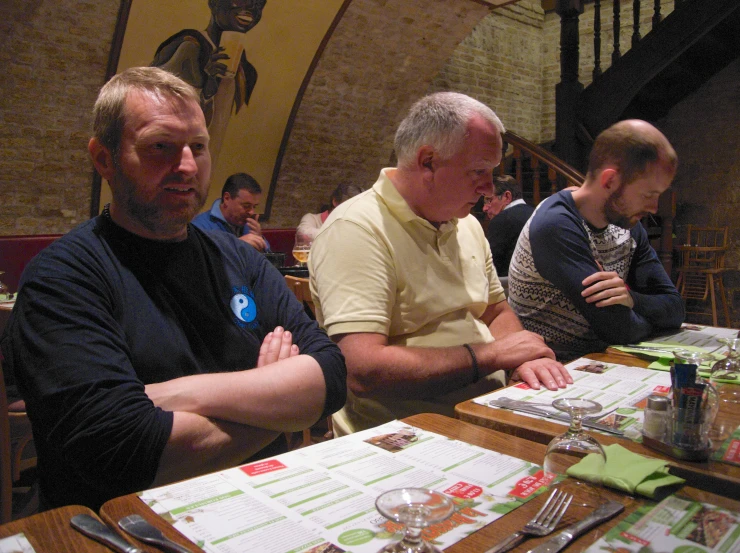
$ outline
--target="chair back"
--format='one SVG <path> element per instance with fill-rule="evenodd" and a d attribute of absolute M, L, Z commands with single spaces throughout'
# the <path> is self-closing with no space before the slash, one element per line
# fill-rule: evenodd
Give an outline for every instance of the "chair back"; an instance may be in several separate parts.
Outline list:
<path fill-rule="evenodd" d="M 676 286 L 681 296 L 686 300 L 711 300 L 711 312 L 713 325 L 718 326 L 716 293 L 718 293 L 723 308 L 726 326 L 731 328 L 731 323 L 724 284 L 722 277 L 725 270 L 725 255 L 728 249 L 728 227 L 699 227 L 688 224 L 685 244 L 678 247 L 680 262 Z M 687 308 L 686 314 L 703 315 L 698 311 L 690 312 Z"/>
<path fill-rule="evenodd" d="M 299 301 L 309 308 L 315 318 L 315 307 L 312 299 L 309 282 L 308 278 L 295 277 L 291 275 L 285 275 L 285 280 L 289 289 L 291 289 Z"/>
<path fill-rule="evenodd" d="M 12 515 L 12 479 L 10 429 L 8 414 L 8 403 L 2 366 L 2 361 L 0 358 L 0 524 L 4 524 L 11 521 Z"/>
<path fill-rule="evenodd" d="M 681 255 L 680 270 L 695 272 L 705 272 L 724 268 L 724 257 L 728 247 L 728 227 L 698 227 L 688 224 L 686 241 L 684 245 L 678 248 Z"/>

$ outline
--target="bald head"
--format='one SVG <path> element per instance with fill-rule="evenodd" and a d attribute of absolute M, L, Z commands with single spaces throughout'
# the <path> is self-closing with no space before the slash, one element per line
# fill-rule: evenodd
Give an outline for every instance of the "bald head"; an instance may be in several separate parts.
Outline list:
<path fill-rule="evenodd" d="M 654 163 L 659 163 L 666 172 L 674 174 L 677 167 L 677 155 L 667 138 L 656 128 L 651 124 L 641 120 L 625 120 L 612 125 L 598 136 L 591 151 L 587 175 L 587 181 L 593 180 L 598 172 L 607 167 L 613 167 L 618 170 L 623 184 L 629 184 L 640 176 Z"/>

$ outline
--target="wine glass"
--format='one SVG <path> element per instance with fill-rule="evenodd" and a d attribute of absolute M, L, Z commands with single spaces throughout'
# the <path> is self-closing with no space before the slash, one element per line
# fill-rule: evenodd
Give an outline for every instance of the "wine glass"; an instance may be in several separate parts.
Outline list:
<path fill-rule="evenodd" d="M 292 252 L 293 256 L 301 267 L 305 267 L 309 257 L 312 240 L 309 236 L 302 234 L 296 234 L 295 243 Z"/>
<path fill-rule="evenodd" d="M 401 541 L 386 545 L 378 553 L 440 553 L 440 550 L 422 539 L 422 530 L 426 527 L 445 520 L 454 513 L 454 505 L 451 499 L 442 493 L 422 488 L 403 488 L 386 491 L 378 497 L 375 504 L 378 511 L 387 518 L 405 524 L 405 533 Z"/>
<path fill-rule="evenodd" d="M 567 470 L 582 460 L 586 455 L 593 454 L 593 467 L 596 472 L 603 473 L 606 462 L 606 455 L 600 443 L 584 431 L 582 427 L 582 420 L 585 415 L 599 413 L 603 407 L 598 403 L 590 400 L 577 398 L 562 398 L 555 400 L 552 404 L 556 409 L 568 413 L 570 417 L 570 426 L 565 433 L 552 439 L 546 450 L 543 469 L 546 477 L 553 478 L 567 475 Z M 602 500 L 599 493 L 598 486 L 578 480 L 573 481 L 577 487 L 576 500 L 583 500 L 582 506 L 592 506 L 601 504 Z"/>
<path fill-rule="evenodd" d="M 720 400 L 730 403 L 740 403 L 740 338 L 718 338 L 718 341 L 727 346 L 729 351 L 726 357 L 715 362 L 710 373 L 710 382 L 718 384 L 717 388 Z"/>

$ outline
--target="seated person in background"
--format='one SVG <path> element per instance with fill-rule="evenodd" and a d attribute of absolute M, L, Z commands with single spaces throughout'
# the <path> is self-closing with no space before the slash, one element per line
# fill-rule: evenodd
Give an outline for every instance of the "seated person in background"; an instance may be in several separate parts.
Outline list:
<path fill-rule="evenodd" d="M 513 176 L 505 175 L 493 178 L 494 188 L 494 194 L 490 198 L 486 198 L 483 209 L 490 221 L 487 228 L 486 235 L 490 245 L 494 265 L 499 277 L 507 276 L 510 262 L 518 237 L 526 222 L 534 211 L 533 207 L 525 203 L 522 197 L 522 189 L 520 184 Z"/>
<path fill-rule="evenodd" d="M 340 350 L 306 315 L 277 270 L 261 255 L 228 233 L 206 233 L 188 223 L 205 202 L 210 174 L 209 137 L 196 90 L 160 68 L 131 68 L 113 77 L 102 89 L 94 108 L 94 135 L 88 147 L 95 168 L 110 184 L 113 199 L 101 215 L 78 226 L 37 255 L 25 270 L 15 307 L 1 343 L 6 364 L 15 376 L 33 426 L 43 507 L 79 504 L 95 509 L 111 498 L 240 464 L 252 456 L 279 453 L 278 448 L 265 449 L 286 431 L 302 430 L 341 407 L 345 401 L 346 371 Z"/>
<path fill-rule="evenodd" d="M 210 210 L 199 214 L 193 219 L 192 224 L 203 230 L 217 230 L 229 233 L 236 236 L 241 240 L 251 245 L 259 251 L 269 251 L 269 244 L 263 236 L 259 222 L 259 215 L 255 211 L 261 201 L 262 189 L 255 179 L 247 173 L 238 173 L 228 177 L 221 191 L 221 198 L 214 201 Z"/>
<path fill-rule="evenodd" d="M 341 184 L 331 194 L 328 208 L 320 213 L 316 214 L 308 213 L 303 216 L 296 230 L 296 234 L 301 234 L 313 240 L 316 236 L 320 228 L 327 218 L 333 209 L 346 200 L 359 194 L 363 191 L 361 187 L 351 184 Z"/>
<path fill-rule="evenodd" d="M 332 212 L 314 241 L 309 259 L 311 286 L 319 321 L 339 345 L 346 358 L 349 390 L 347 406 L 334 417 L 334 431 L 341 435 L 421 412 L 434 412 L 453 415 L 455 404 L 501 386 L 503 374 L 492 376 L 498 370 L 513 372 L 534 387 L 563 388 L 570 377 L 540 336 L 525 330 L 506 302 L 481 225 L 469 212 L 482 195 L 492 195 L 492 172 L 501 159 L 503 125 L 491 109 L 466 95 L 450 92 L 434 94 L 418 101 L 400 125 L 395 138 L 398 167 L 383 169 L 373 188 L 341 204 Z"/>
<path fill-rule="evenodd" d="M 646 233 L 639 221 L 649 213 L 657 213 L 659 196 L 668 189 L 676 173 L 677 156 L 666 137 L 650 124 L 636 119 L 618 122 L 598 136 L 591 151 L 586 179 L 580 188 L 560 191 L 540 204 L 520 235 L 509 271 L 509 302 L 527 329 L 542 335 L 562 360 L 601 350 L 609 344 L 623 344 L 642 340 L 658 330 L 679 328 L 685 317 L 682 300 L 649 243 Z"/>

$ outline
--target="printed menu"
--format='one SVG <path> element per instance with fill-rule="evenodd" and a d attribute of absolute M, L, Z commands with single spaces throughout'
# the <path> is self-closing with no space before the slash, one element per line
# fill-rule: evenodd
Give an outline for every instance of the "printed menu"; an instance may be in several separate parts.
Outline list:
<path fill-rule="evenodd" d="M 383 491 L 406 487 L 421 487 L 443 492 L 453 500 L 456 510 L 448 520 L 424 529 L 423 538 L 441 548 L 447 547 L 518 507 L 543 491 L 549 482 L 540 467 L 528 462 L 395 421 L 378 427 L 290 452 L 273 458 L 139 493 L 140 499 L 192 541 L 209 553 L 234 553 L 259 550 L 268 553 L 375 553 L 386 544 L 401 540 L 404 525 L 386 519 L 375 509 L 375 500 Z"/>
<path fill-rule="evenodd" d="M 738 337 L 738 329 L 734 329 L 721 327 L 716 327 L 684 323 L 678 331 L 658 337 L 650 338 L 650 342 L 699 347 L 704 349 L 708 352 L 715 352 L 720 353 L 727 347 L 716 339 L 723 338 L 729 339 Z"/>
<path fill-rule="evenodd" d="M 489 404 L 491 400 L 504 398 L 528 402 L 551 413 L 561 413 L 551 405 L 553 401 L 560 398 L 584 398 L 602 404 L 604 415 L 592 420 L 623 431 L 625 437 L 641 442 L 643 437 L 641 433 L 647 396 L 653 393 L 668 394 L 671 388 L 671 379 L 668 373 L 647 370 L 635 367 L 581 358 L 564 365 L 575 382 L 566 388 L 553 391 L 543 388 L 535 390 L 522 382 L 474 399 L 476 403 L 495 408 Z M 529 416 L 538 416 L 520 413 Z"/>
<path fill-rule="evenodd" d="M 712 505 L 672 496 L 670 496 L 654 507 L 645 506 L 633 513 L 608 532 L 599 540 L 586 549 L 586 553 L 715 553 L 740 553 L 740 513 L 729 511 Z"/>

